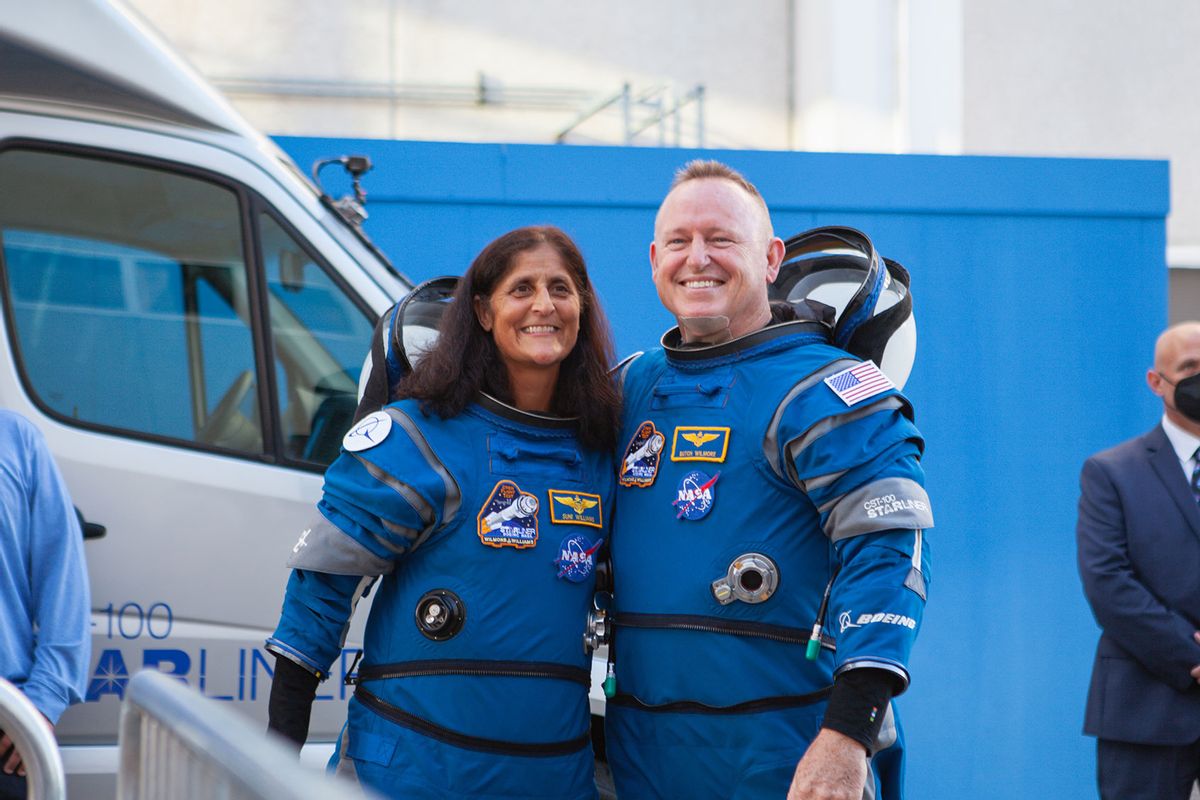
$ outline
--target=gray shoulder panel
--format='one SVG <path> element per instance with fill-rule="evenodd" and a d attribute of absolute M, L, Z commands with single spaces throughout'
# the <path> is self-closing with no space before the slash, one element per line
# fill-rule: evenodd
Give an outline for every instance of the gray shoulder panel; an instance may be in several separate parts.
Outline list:
<path fill-rule="evenodd" d="M 795 476 L 790 474 L 791 470 L 785 475 L 779 457 L 778 430 L 783 414 L 790 403 L 798 396 L 829 376 L 847 367 L 860 363 L 855 359 L 847 358 L 834 361 L 809 374 L 791 388 L 776 408 L 765 434 L 763 443 L 764 455 L 771 469 L 782 479 L 795 483 Z"/>
<path fill-rule="evenodd" d="M 435 454 L 419 428 L 407 414 L 395 407 L 387 407 L 386 411 L 396 423 L 403 427 L 431 468 L 443 481 L 445 488 L 445 500 L 441 523 L 447 526 L 455 517 L 460 509 L 462 497 L 460 487 L 445 466 Z"/>
<path fill-rule="evenodd" d="M 909 478 L 890 477 L 869 483 L 831 501 L 820 509 L 822 513 L 829 511 L 824 528 L 827 535 L 834 542 L 847 538 L 877 531 L 896 529 L 925 530 L 934 526 L 929 498 L 924 488 Z"/>
<path fill-rule="evenodd" d="M 376 576 L 388 574 L 395 568 L 393 561 L 376 556 L 348 535 L 322 517 L 319 522 L 302 532 L 299 539 L 292 549 L 286 565 L 292 568 L 341 575 Z"/>

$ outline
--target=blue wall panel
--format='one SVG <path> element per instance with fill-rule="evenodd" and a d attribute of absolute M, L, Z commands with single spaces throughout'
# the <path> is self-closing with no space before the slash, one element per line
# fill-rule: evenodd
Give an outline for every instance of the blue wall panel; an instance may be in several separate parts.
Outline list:
<path fill-rule="evenodd" d="M 676 167 L 697 154 L 727 160 L 759 185 L 772 209 L 776 232 L 786 235 L 820 224 L 849 224 L 868 232 L 882 253 L 904 263 L 912 272 L 919 341 L 917 364 L 907 387 L 928 443 L 925 463 L 938 526 L 930 537 L 934 558 L 930 602 L 914 658 L 912 689 L 900 701 L 910 748 L 910 796 L 926 799 L 1051 797 L 1070 800 L 1094 797 L 1094 746 L 1079 732 L 1097 629 L 1083 598 L 1075 566 L 1074 531 L 1078 470 L 1087 455 L 1150 428 L 1160 411 L 1143 383 L 1154 339 L 1166 320 L 1165 222 L 1168 192 L 1166 162 L 861 155 L 425 143 L 287 138 L 279 142 L 304 167 L 320 156 L 366 151 L 377 165 L 364 181 L 370 194 L 368 231 L 400 268 L 416 280 L 463 269 L 486 242 L 515 225 L 549 222 L 564 228 L 579 242 L 609 313 L 620 353 L 651 346 L 670 322 L 652 290 L 647 257 L 654 213 Z M 331 193 L 346 191 L 331 174 Z"/>

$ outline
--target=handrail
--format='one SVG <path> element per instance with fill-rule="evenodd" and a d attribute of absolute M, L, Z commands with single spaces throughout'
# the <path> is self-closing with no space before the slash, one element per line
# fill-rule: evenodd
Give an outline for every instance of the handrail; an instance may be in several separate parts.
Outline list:
<path fill-rule="evenodd" d="M 56 741 L 49 725 L 31 701 L 13 684 L 0 677 L 0 728 L 11 738 L 16 750 L 20 753 L 27 777 L 29 796 L 35 800 L 64 800 L 66 796 L 64 769 Z"/>
<path fill-rule="evenodd" d="M 186 687 L 182 682 L 156 670 L 144 670 L 134 675 L 127 686 L 120 720 L 120 749 L 117 788 L 117 800 L 158 800 L 166 797 L 182 800 L 218 797 L 236 800 L 366 800 L 372 796 L 355 785 L 300 764 L 292 751 L 237 712 Z"/>

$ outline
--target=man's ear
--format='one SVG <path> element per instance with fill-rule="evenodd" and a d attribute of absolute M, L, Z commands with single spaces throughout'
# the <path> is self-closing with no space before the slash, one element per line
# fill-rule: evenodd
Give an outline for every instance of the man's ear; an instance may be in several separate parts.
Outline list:
<path fill-rule="evenodd" d="M 786 248 L 784 242 L 778 237 L 772 237 L 768 245 L 766 278 L 768 283 L 773 283 L 777 278 L 785 253 Z"/>
<path fill-rule="evenodd" d="M 652 280 L 657 272 L 656 257 L 656 243 L 652 241 L 649 250 L 649 257 L 651 269 Z"/>
<path fill-rule="evenodd" d="M 484 330 L 490 332 L 493 325 L 493 318 L 489 303 L 486 298 L 477 295 L 473 300 L 473 308 L 481 326 Z"/>
<path fill-rule="evenodd" d="M 1165 382 L 1160 374 L 1155 369 L 1148 369 L 1146 375 L 1146 381 L 1151 391 L 1156 395 L 1161 397 L 1165 396 L 1167 389 Z"/>

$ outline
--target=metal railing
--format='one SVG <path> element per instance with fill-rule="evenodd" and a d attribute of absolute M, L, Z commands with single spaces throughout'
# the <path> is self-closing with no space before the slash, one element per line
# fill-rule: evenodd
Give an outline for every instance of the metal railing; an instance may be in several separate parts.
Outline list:
<path fill-rule="evenodd" d="M 66 797 L 64 769 L 55 738 L 49 726 L 36 708 L 14 684 L 0 677 L 0 729 L 8 734 L 21 757 L 27 776 L 29 796 L 35 800 L 62 800 Z"/>
<path fill-rule="evenodd" d="M 556 134 L 555 141 L 560 144 L 566 143 L 569 136 L 585 123 L 614 107 L 620 110 L 624 145 L 633 145 L 639 135 L 656 126 L 658 146 L 670 146 L 680 147 L 684 145 L 683 114 L 688 105 L 694 108 L 693 147 L 705 148 L 705 87 L 699 84 L 681 95 L 671 84 L 653 86 L 636 93 L 628 82 L 620 90 L 581 112 L 572 122 Z"/>
<path fill-rule="evenodd" d="M 130 679 L 122 706 L 120 728 L 120 759 L 117 780 L 117 800 L 209 800 L 368 800 L 371 796 L 358 786 L 299 763 L 295 754 L 240 714 L 187 688 L 179 680 L 154 670 L 143 670 Z"/>

